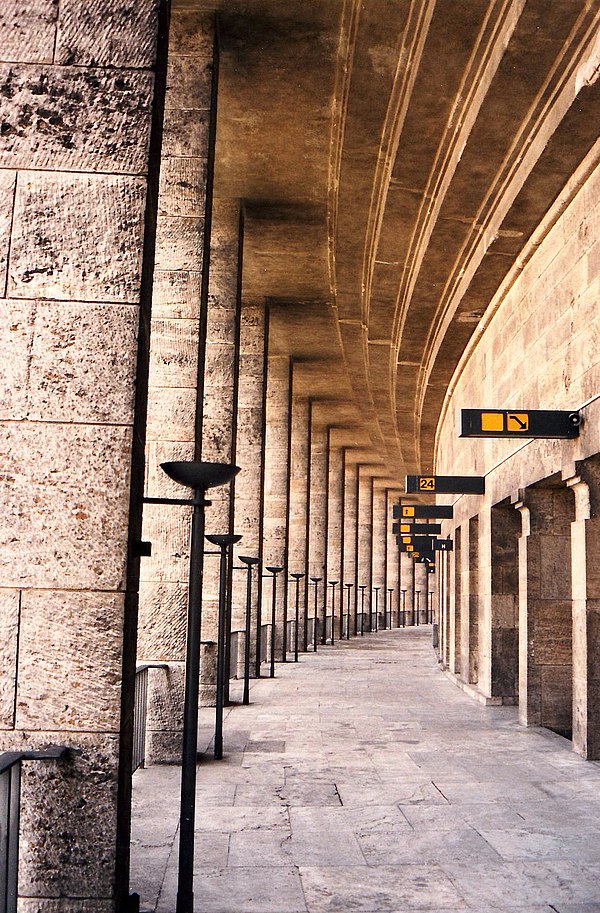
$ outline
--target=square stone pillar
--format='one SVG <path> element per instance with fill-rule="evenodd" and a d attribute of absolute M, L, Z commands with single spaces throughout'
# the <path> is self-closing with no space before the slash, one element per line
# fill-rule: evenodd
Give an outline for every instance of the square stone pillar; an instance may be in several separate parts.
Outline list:
<path fill-rule="evenodd" d="M 448 588 L 449 592 L 449 650 L 450 654 L 449 665 L 450 671 L 456 675 L 462 675 L 462 620 L 461 616 L 462 598 L 461 588 L 462 582 L 462 550 L 463 530 L 462 526 L 457 526 L 454 531 L 454 549 L 449 560 Z"/>
<path fill-rule="evenodd" d="M 150 358 L 146 442 L 146 496 L 182 498 L 186 493 L 159 468 L 163 461 L 195 459 L 197 444 L 198 375 L 205 318 L 202 312 L 201 293 L 206 181 L 213 56 L 213 16 L 176 8 L 171 15 L 168 74 L 165 101 L 165 118 L 161 157 L 154 281 L 150 327 Z M 152 556 L 141 563 L 138 660 L 169 664 L 167 670 L 149 670 L 146 763 L 174 762 L 180 760 L 189 567 L 190 512 L 189 508 L 148 504 L 144 506 L 143 537 L 152 543 Z M 203 661 L 211 658 L 203 650 Z"/>
<path fill-rule="evenodd" d="M 393 513 L 393 506 L 398 502 L 400 495 L 397 491 L 386 489 L 386 512 L 385 516 L 386 530 L 386 586 L 388 613 L 391 605 L 391 623 L 393 627 L 399 626 L 400 622 L 401 595 L 400 590 L 400 554 L 395 535 L 392 533 Z"/>
<path fill-rule="evenodd" d="M 520 514 L 508 502 L 492 507 L 490 515 L 491 573 L 490 621 L 491 637 L 491 697 L 501 697 L 504 704 L 516 703 L 518 692 L 518 575 L 518 538 L 521 528 Z"/>
<path fill-rule="evenodd" d="M 328 614 L 334 617 L 331 623 L 335 625 L 334 634 L 334 640 L 338 639 L 340 632 L 339 622 L 344 593 L 342 567 L 343 563 L 342 554 L 343 496 L 343 453 L 341 447 L 336 446 L 334 439 L 334 429 L 330 428 L 328 434 L 328 484 L 327 488 L 328 506 L 327 513 L 328 521 L 327 544 L 327 580 L 337 581 L 335 589 L 328 585 Z M 334 602 L 335 612 L 331 611 Z"/>
<path fill-rule="evenodd" d="M 363 630 L 367 632 L 375 629 L 375 622 L 372 613 L 372 551 L 373 525 L 373 497 L 372 493 L 373 479 L 368 467 L 358 464 L 358 515 L 357 519 L 358 527 L 357 554 L 357 582 L 359 586 L 365 586 L 364 600 L 359 590 L 358 603 L 358 612 L 364 611 Z"/>
<path fill-rule="evenodd" d="M 344 448 L 344 527 L 343 578 L 345 587 L 344 600 L 344 611 L 347 615 L 349 599 L 350 611 L 349 626 L 351 635 L 357 635 L 357 535 L 358 531 L 357 520 L 358 494 L 358 468 L 356 463 L 349 461 L 349 448 Z M 352 585 L 349 598 L 346 588 L 347 583 Z"/>
<path fill-rule="evenodd" d="M 574 519 L 574 494 L 558 484 L 526 488 L 522 501 L 516 504 L 522 514 L 522 533 L 519 543 L 519 708 L 521 721 L 528 725 L 544 726 L 571 738 L 572 729 L 572 696 L 573 668 L 572 653 L 571 524 Z"/>
<path fill-rule="evenodd" d="M 308 521 L 308 565 L 309 575 L 324 578 L 317 585 L 317 643 L 324 642 L 323 627 L 327 603 L 326 561 L 327 545 L 327 470 L 328 450 L 328 427 L 318 420 L 318 406 L 314 403 L 311 413 L 310 484 Z M 309 615 L 314 617 L 314 599 L 311 593 Z"/>
<path fill-rule="evenodd" d="M 310 433 L 312 404 L 305 398 L 293 397 L 291 411 L 290 466 L 290 486 L 288 508 L 289 539 L 288 552 L 288 566 L 290 572 L 302 572 L 306 574 L 300 585 L 299 649 L 305 651 L 309 648 L 309 636 L 308 619 L 310 615 L 308 602 L 309 596 L 308 538 L 309 504 L 311 485 L 311 455 L 310 451 L 311 441 Z"/>
<path fill-rule="evenodd" d="M 373 589 L 378 586 L 379 590 L 377 600 L 375 598 L 375 592 L 373 592 L 373 609 L 377 601 L 379 613 L 383 621 L 384 605 L 386 606 L 386 619 L 389 626 L 389 614 L 387 610 L 386 573 L 386 549 L 387 543 L 386 539 L 387 529 L 387 490 L 383 487 L 376 486 L 373 479 L 372 515 L 373 519 L 372 532 L 372 565 L 371 576 Z"/>
<path fill-rule="evenodd" d="M 577 464 L 579 475 L 567 479 L 566 484 L 573 490 L 575 498 L 575 518 L 571 526 L 572 590 L 573 607 L 573 749 L 590 760 L 600 760 L 600 563 L 598 559 L 598 544 L 600 533 L 600 460 L 596 456 Z"/>
<path fill-rule="evenodd" d="M 0 64 L 2 127 L 0 142 L 0 337 L 3 367 L 0 380 L 3 461 L 0 487 L 6 523 L 0 543 L 0 751 L 67 745 L 80 752 L 65 762 L 26 763 L 23 769 L 19 885 L 21 911 L 112 913 L 127 903 L 133 695 L 139 564 L 131 547 L 140 535 L 148 324 L 156 214 L 157 159 L 164 85 L 165 39 L 162 33 L 157 66 L 157 3 L 143 0 L 134 6 L 117 0 L 111 5 L 90 4 L 84 26 L 71 3 L 3 3 L 0 18 L 0 46 L 12 62 Z"/>
<path fill-rule="evenodd" d="M 290 476 L 290 453 L 292 366 L 288 356 L 268 354 L 265 423 L 265 469 L 263 499 L 264 536 L 263 549 L 263 574 L 265 566 L 283 566 L 289 571 L 303 571 L 304 567 L 296 567 L 295 563 L 288 560 Z M 260 620 L 263 626 L 270 622 L 271 612 L 271 582 L 265 578 L 261 581 L 262 591 L 262 616 Z M 279 575 L 277 616 L 280 624 L 283 616 L 284 599 L 288 586 L 286 581 L 287 573 Z M 264 655 L 260 657 L 264 662 L 268 657 Z"/>
<path fill-rule="evenodd" d="M 406 625 L 415 623 L 414 610 L 415 570 L 415 563 L 410 554 L 405 552 L 400 552 L 400 610 L 404 610 L 404 620 Z"/>
<path fill-rule="evenodd" d="M 424 563 L 413 561 L 415 578 L 415 617 L 418 611 L 418 620 L 420 624 L 426 623 L 427 619 L 427 611 L 428 591 L 429 585 L 427 568 Z"/>

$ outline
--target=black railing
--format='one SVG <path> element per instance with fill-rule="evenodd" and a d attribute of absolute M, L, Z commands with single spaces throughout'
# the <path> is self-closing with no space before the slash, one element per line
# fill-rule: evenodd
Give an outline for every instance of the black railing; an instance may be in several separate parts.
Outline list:
<path fill-rule="evenodd" d="M 168 664 L 162 663 L 143 662 L 136 666 L 134 698 L 133 750 L 132 765 L 132 773 L 145 764 L 147 705 L 148 679 L 148 670 L 152 668 L 163 669 L 168 669 Z"/>
<path fill-rule="evenodd" d="M 7 752 L 0 755 L 0 913 L 16 913 L 18 890 L 18 855 L 20 812 L 20 797 L 21 763 L 25 761 L 59 760 L 69 756 L 70 748 L 53 746 L 46 749 L 37 751 L 21 751 Z"/>

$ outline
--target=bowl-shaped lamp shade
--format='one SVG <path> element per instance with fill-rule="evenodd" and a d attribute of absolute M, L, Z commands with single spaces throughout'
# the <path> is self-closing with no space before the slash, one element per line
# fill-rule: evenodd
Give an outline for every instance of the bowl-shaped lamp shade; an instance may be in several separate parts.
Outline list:
<path fill-rule="evenodd" d="M 205 491 L 210 488 L 221 486 L 231 481 L 241 468 L 231 464 L 213 462 L 193 461 L 162 462 L 161 467 L 166 474 L 177 483 L 193 489 Z"/>
<path fill-rule="evenodd" d="M 241 540 L 242 536 L 233 534 L 211 534 L 204 537 L 212 544 L 219 546 L 223 546 L 235 544 Z"/>
<path fill-rule="evenodd" d="M 269 572 L 275 575 L 283 570 L 283 566 L 267 566 L 266 569 Z"/>
<path fill-rule="evenodd" d="M 306 574 L 299 572 L 291 572 L 290 575 L 293 578 L 297 580 L 302 579 L 305 575 Z"/>
<path fill-rule="evenodd" d="M 340 582 L 337 580 L 330 580 L 328 581 L 329 585 L 334 586 L 338 584 Z"/>
<path fill-rule="evenodd" d="M 245 556 L 238 556 L 240 561 L 250 566 L 258 564 L 261 560 L 257 557 Z"/>

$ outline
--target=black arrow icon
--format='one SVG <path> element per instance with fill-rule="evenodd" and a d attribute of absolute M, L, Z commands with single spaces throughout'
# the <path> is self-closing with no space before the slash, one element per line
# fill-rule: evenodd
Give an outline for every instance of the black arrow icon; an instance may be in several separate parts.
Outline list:
<path fill-rule="evenodd" d="M 527 422 L 523 422 L 518 416 L 513 414 L 509 414 L 507 419 L 515 421 L 518 425 L 519 425 L 521 429 L 523 429 L 527 428 Z"/>

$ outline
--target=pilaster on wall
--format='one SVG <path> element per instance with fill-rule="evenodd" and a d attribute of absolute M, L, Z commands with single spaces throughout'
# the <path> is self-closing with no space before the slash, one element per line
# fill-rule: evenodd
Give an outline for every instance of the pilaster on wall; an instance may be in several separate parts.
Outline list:
<path fill-rule="evenodd" d="M 23 772 L 19 907 L 70 913 L 86 908 L 109 913 L 127 897 L 132 693 L 139 565 L 131 558 L 130 535 L 139 536 L 143 419 L 140 410 L 147 383 L 147 332 L 155 219 L 157 138 L 160 134 L 164 67 L 156 65 L 157 5 L 154 0 L 90 7 L 84 30 L 72 4 L 39 2 L 4 4 L 0 21 L 0 80 L 3 124 L 0 140 L 0 338 L 3 355 L 0 390 L 3 449 L 2 500 L 10 520 L 0 541 L 1 632 L 0 750 L 42 748 L 50 743 L 74 746 L 82 752 L 67 763 L 28 764 Z M 159 75 L 152 146 L 150 142 L 156 70 Z M 136 381 L 141 395 L 135 404 Z"/>
<path fill-rule="evenodd" d="M 573 489 L 575 498 L 575 518 L 571 525 L 571 547 L 573 615 L 573 749 L 588 759 L 598 760 L 600 756 L 600 567 L 598 552 L 598 544 L 600 532 L 600 458 L 592 457 L 577 464 L 578 475 L 567 479 L 566 484 Z"/>
<path fill-rule="evenodd" d="M 379 613 L 383 619 L 384 604 L 386 607 L 386 619 L 389 624 L 387 596 L 386 589 L 386 517 L 387 497 L 385 488 L 377 487 L 373 484 L 372 495 L 372 569 L 371 576 L 373 589 L 379 588 L 376 601 Z M 373 606 L 375 610 L 375 591 L 373 597 Z"/>
<path fill-rule="evenodd" d="M 328 437 L 327 427 L 318 421 L 318 411 L 316 403 L 311 410 L 310 485 L 308 520 L 308 575 L 322 578 L 317 585 L 317 610 L 318 628 L 317 637 L 319 643 L 323 640 L 323 622 L 325 615 L 327 600 L 327 583 L 325 579 L 327 543 L 327 479 Z M 310 615 L 314 616 L 314 600 L 312 597 Z"/>
<path fill-rule="evenodd" d="M 346 614 L 348 614 L 348 603 L 350 607 L 349 614 L 350 635 L 357 633 L 357 538 L 358 480 L 358 468 L 356 463 L 349 461 L 349 448 L 344 448 L 344 528 L 343 569 L 344 587 L 351 585 L 348 597 L 348 589 L 344 594 L 344 605 Z"/>
<path fill-rule="evenodd" d="M 159 464 L 171 460 L 193 459 L 197 449 L 196 428 L 198 374 L 203 358 L 200 342 L 205 318 L 201 311 L 202 260 L 213 52 L 213 17 L 205 13 L 174 9 L 171 19 L 168 73 L 158 206 L 157 235 L 150 337 L 150 359 L 146 451 L 146 496 L 181 498 L 183 490 L 166 476 Z M 187 605 L 190 514 L 186 508 L 157 505 L 144 505 L 143 537 L 152 542 L 152 558 L 143 560 L 140 586 L 139 659 L 169 663 L 169 669 L 149 671 L 148 712 L 146 750 L 148 763 L 176 760 L 180 754 Z M 203 652 L 203 664 L 214 661 L 209 652 Z"/>
<path fill-rule="evenodd" d="M 290 571 L 300 570 L 287 562 L 289 529 L 291 397 L 292 383 L 292 367 L 289 357 L 269 354 L 267 368 L 267 385 L 265 415 L 265 465 L 263 499 L 264 532 L 263 555 L 263 566 L 283 566 Z M 266 607 L 270 606 L 271 584 L 263 579 L 261 583 L 263 612 L 262 625 L 267 623 Z M 283 617 L 284 599 L 288 584 L 278 586 L 278 616 Z M 255 674 L 261 674 L 258 667 Z"/>
<path fill-rule="evenodd" d="M 401 551 L 400 556 L 400 574 L 401 580 L 400 605 L 400 609 L 404 611 L 404 619 L 405 623 L 414 623 L 414 602 L 415 580 L 415 563 L 410 554 Z"/>
<path fill-rule="evenodd" d="M 386 586 L 388 614 L 390 618 L 390 624 L 394 627 L 399 626 L 399 613 L 401 608 L 400 577 L 400 554 L 396 539 L 392 532 L 393 512 L 393 505 L 398 502 L 399 493 L 386 488 L 386 509 L 385 513 L 386 533 L 385 537 L 386 545 Z"/>
<path fill-rule="evenodd" d="M 343 497 L 343 453 L 341 447 L 335 445 L 334 438 L 334 430 L 330 428 L 328 435 L 328 498 L 327 565 L 327 581 L 337 581 L 335 588 L 335 597 L 333 587 L 328 586 L 328 613 L 332 615 L 332 604 L 335 599 L 335 616 L 337 620 L 337 626 L 334 632 L 334 640 L 339 637 L 339 620 L 342 609 L 343 592 L 342 553 Z"/>
<path fill-rule="evenodd" d="M 311 460 L 310 451 L 311 403 L 305 398 L 293 396 L 291 410 L 290 486 L 289 499 L 289 515 L 288 566 L 290 572 L 301 572 L 306 575 L 300 586 L 299 635 L 299 645 L 301 650 L 306 650 L 308 646 L 308 596 L 309 590 L 308 539 L 309 504 L 311 485 L 310 474 Z M 292 375 L 292 389 L 295 383 Z"/>
<path fill-rule="evenodd" d="M 359 613 L 364 611 L 363 624 L 363 631 L 369 631 L 376 626 L 372 612 L 372 556 L 373 522 L 372 475 L 369 474 L 369 467 L 358 464 L 358 503 L 357 576 L 358 587 L 364 587 L 364 597 L 360 593 L 358 609 Z"/>

